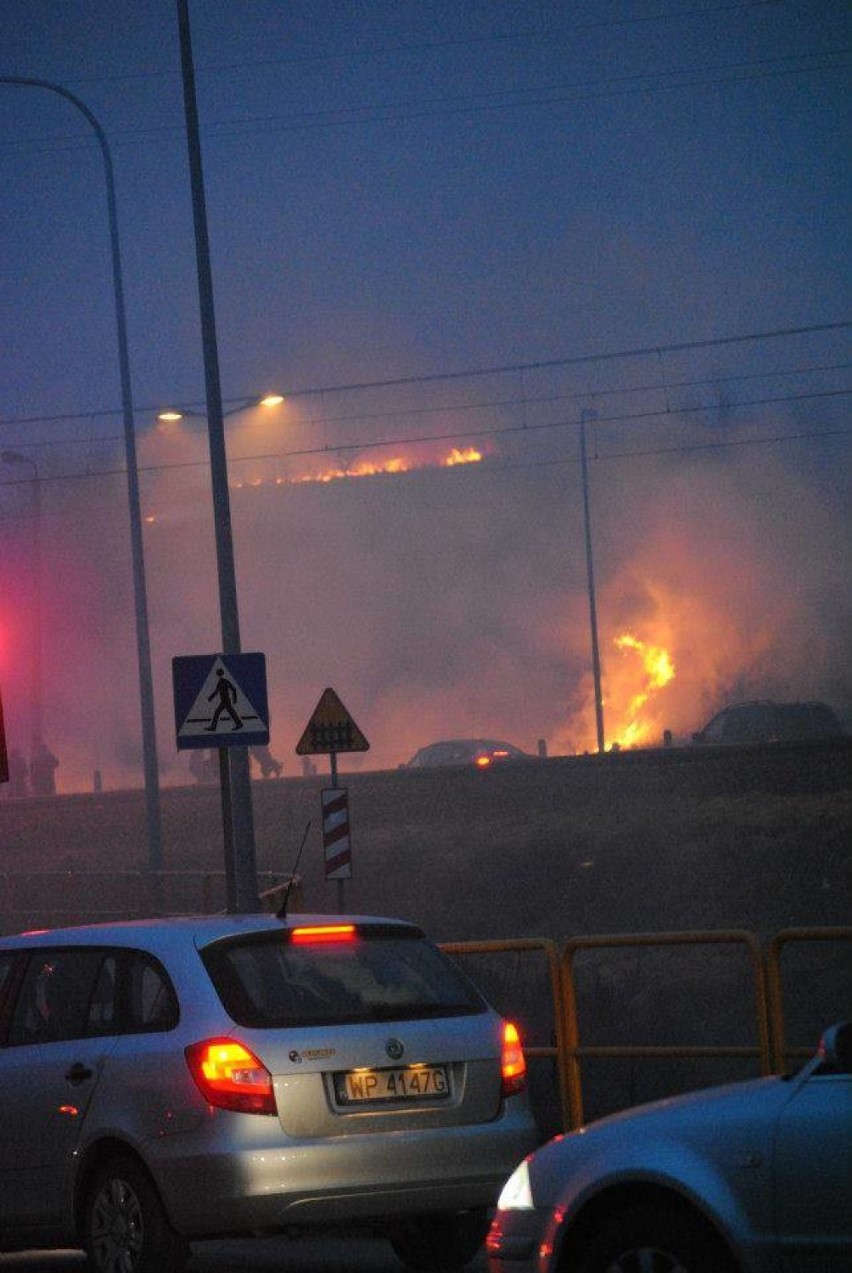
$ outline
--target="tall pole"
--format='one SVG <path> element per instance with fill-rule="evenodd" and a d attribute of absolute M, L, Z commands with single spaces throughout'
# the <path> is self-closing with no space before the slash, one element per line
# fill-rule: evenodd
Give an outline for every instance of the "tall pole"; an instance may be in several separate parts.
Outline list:
<path fill-rule="evenodd" d="M 586 441 L 586 420 L 596 418 L 596 413 L 588 410 L 582 410 L 580 420 L 580 443 L 585 542 L 590 620 L 592 664 L 594 687 L 597 743 L 598 753 L 604 753 L 605 744 L 600 655 L 599 650 L 590 514 Z"/>
<path fill-rule="evenodd" d="M 31 740 L 30 759 L 31 765 L 35 765 L 43 738 L 43 688 L 42 665 L 43 624 L 42 563 L 42 506 L 40 477 L 37 464 L 31 457 L 13 450 L 3 450 L 0 459 L 9 464 L 29 464 L 33 471 L 33 607 L 30 687 L 31 691 Z"/>
<path fill-rule="evenodd" d="M 224 428 L 213 291 L 196 92 L 187 0 L 177 0 L 187 137 L 192 196 L 203 351 L 221 627 L 224 653 L 239 653 L 241 649 Z M 226 860 L 232 830 L 235 907 L 238 913 L 258 910 L 253 819 L 248 749 L 235 746 L 230 766 L 220 765 L 221 781 L 226 782 L 226 770 L 230 768 L 230 785 L 233 826 L 225 825 Z"/>
<path fill-rule="evenodd" d="M 113 167 L 107 139 L 97 119 L 81 100 L 62 86 L 40 79 L 2 76 L 0 83 L 39 88 L 55 93 L 67 100 L 83 115 L 94 131 L 101 151 L 105 176 L 123 418 L 128 495 L 143 752 L 146 823 L 149 871 L 159 873 L 162 869 L 162 836 L 153 687 L 140 499 L 126 318 Z"/>

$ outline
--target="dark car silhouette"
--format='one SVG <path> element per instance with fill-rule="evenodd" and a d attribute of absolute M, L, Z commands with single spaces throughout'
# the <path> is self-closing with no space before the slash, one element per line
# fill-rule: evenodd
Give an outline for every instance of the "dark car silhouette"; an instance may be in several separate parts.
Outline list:
<path fill-rule="evenodd" d="M 693 734 L 693 741 L 702 744 L 727 744 L 808 741 L 840 737 L 844 732 L 833 710 L 822 702 L 798 702 L 784 703 L 762 700 L 735 704 L 721 710 L 699 731 Z"/>
<path fill-rule="evenodd" d="M 512 744 L 502 741 L 486 739 L 457 739 L 433 743 L 417 751 L 406 767 L 430 767 L 456 765 L 474 765 L 480 768 L 487 768 L 495 764 L 536 759 Z"/>

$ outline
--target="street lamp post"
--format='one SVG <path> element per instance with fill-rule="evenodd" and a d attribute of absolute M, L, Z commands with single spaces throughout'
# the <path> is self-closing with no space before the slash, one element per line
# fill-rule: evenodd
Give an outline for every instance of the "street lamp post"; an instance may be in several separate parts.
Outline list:
<path fill-rule="evenodd" d="M 14 450 L 3 450 L 0 457 L 4 463 L 31 465 L 33 472 L 33 503 L 34 521 L 33 544 L 33 609 L 31 663 L 31 749 L 30 760 L 31 766 L 36 763 L 43 737 L 43 689 L 42 666 L 43 623 L 42 560 L 42 508 L 40 476 L 36 462 L 30 457 Z"/>
<path fill-rule="evenodd" d="M 250 802 L 250 765 L 247 749 L 236 749 L 237 756 L 244 753 L 246 770 L 245 781 L 249 784 L 247 793 L 243 793 L 235 783 L 239 783 L 240 777 L 230 759 L 229 749 L 219 747 L 219 778 L 222 809 L 227 908 L 229 912 L 251 911 L 257 908 L 257 893 L 253 843 L 246 844 L 245 836 L 253 831 L 252 827 L 236 821 L 234 796 Z M 187 407 L 181 408 L 173 407 L 159 411 L 156 419 L 164 425 L 179 425 L 182 420 L 204 420 L 209 432 L 209 419 L 206 414 Z M 259 398 L 251 398 L 228 410 L 221 412 L 222 420 L 254 407 L 272 408 L 284 402 L 282 394 L 268 393 Z M 223 619 L 223 641 L 226 631 Z M 220 605 L 222 605 L 222 593 L 220 588 Z"/>
<path fill-rule="evenodd" d="M 586 442 L 586 420 L 596 418 L 597 413 L 589 410 L 582 410 L 580 420 L 580 434 L 581 468 L 584 522 L 584 529 L 590 621 L 592 664 L 594 687 L 597 746 L 599 754 L 605 751 L 605 744 L 600 655 L 599 648 L 590 515 Z"/>
<path fill-rule="evenodd" d="M 149 869 L 153 874 L 162 871 L 162 835 L 152 673 L 138 472 L 128 344 L 113 165 L 107 140 L 99 121 L 78 97 L 63 87 L 41 79 L 1 76 L 0 84 L 44 89 L 60 96 L 69 102 L 82 114 L 94 131 L 101 151 L 105 178 L 124 430 L 136 628 L 144 770 L 146 823 Z M 157 883 L 155 905 L 159 897 L 159 887 Z"/>
<path fill-rule="evenodd" d="M 241 650 L 235 567 L 228 486 L 223 414 L 203 172 L 188 5 L 187 0 L 177 0 L 177 11 L 191 188 L 204 365 L 209 449 L 223 654 L 239 654 Z M 227 855 L 229 834 L 232 840 L 235 892 L 233 907 L 237 912 L 252 912 L 258 907 L 253 816 L 248 750 L 236 746 L 232 763 L 228 761 L 228 749 L 220 748 L 220 770 Z"/>

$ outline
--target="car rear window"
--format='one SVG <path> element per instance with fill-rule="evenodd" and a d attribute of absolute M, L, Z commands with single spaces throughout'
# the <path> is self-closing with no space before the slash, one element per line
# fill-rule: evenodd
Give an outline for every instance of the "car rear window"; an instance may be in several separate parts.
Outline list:
<path fill-rule="evenodd" d="M 238 1024 L 253 1028 L 351 1023 L 479 1014 L 487 1009 L 483 998 L 457 966 L 415 930 L 360 927 L 347 940 L 293 942 L 290 931 L 219 942 L 201 952 L 204 963 L 227 1012 Z"/>

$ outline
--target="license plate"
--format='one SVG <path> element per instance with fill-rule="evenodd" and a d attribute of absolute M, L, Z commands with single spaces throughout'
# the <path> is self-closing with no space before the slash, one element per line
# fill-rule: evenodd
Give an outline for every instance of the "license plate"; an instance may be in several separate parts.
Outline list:
<path fill-rule="evenodd" d="M 359 1070 L 335 1074 L 335 1093 L 339 1104 L 351 1104 L 395 1101 L 436 1100 L 449 1098 L 449 1082 L 446 1065 L 423 1065 L 388 1069 Z"/>

